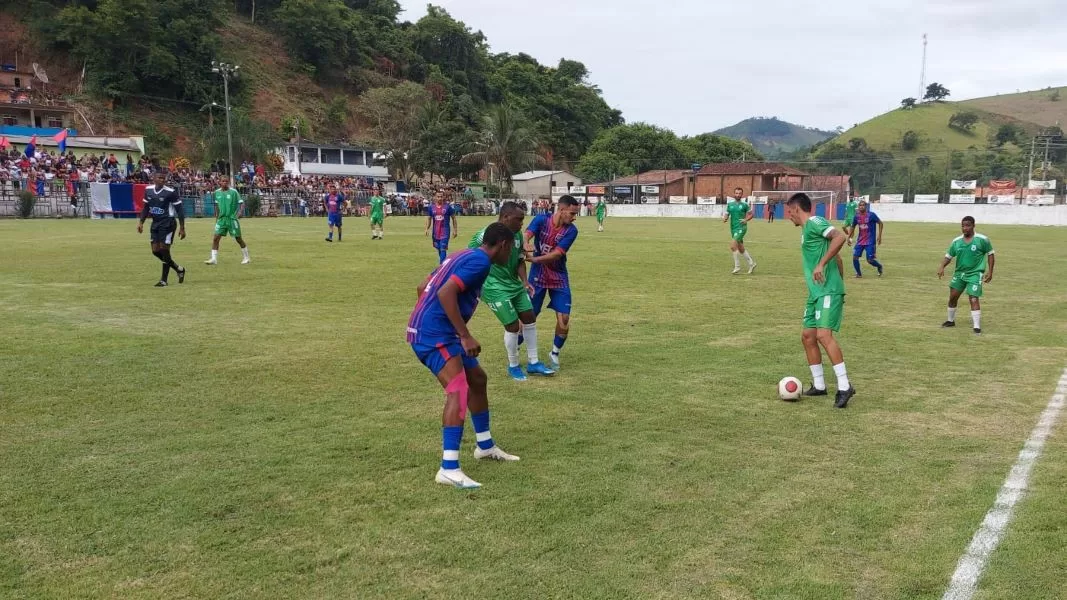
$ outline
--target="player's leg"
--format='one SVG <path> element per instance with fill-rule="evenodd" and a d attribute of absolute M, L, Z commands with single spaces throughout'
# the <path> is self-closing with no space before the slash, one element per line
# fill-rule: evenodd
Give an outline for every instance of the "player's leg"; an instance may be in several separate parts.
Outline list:
<path fill-rule="evenodd" d="M 504 344 L 508 360 L 508 375 L 513 379 L 519 381 L 526 381 L 526 376 L 519 365 L 519 337 L 521 328 L 518 315 L 509 297 L 497 290 L 483 290 L 482 300 L 489 308 L 504 328 Z"/>
<path fill-rule="evenodd" d="M 445 402 L 442 414 L 442 458 L 435 482 L 465 489 L 479 488 L 480 484 L 466 476 L 460 468 L 459 456 L 469 398 L 470 389 L 463 361 L 462 350 L 457 345 L 446 348 L 425 350 L 417 346 L 413 346 L 417 355 L 435 374 L 444 389 Z"/>
<path fill-rule="evenodd" d="M 158 232 L 151 232 L 152 237 L 151 246 L 152 253 L 162 264 L 162 271 L 160 280 L 157 282 L 156 287 L 163 287 L 167 285 L 167 279 L 171 269 L 167 261 L 165 260 L 163 250 L 163 244 L 155 239 Z"/>
<path fill-rule="evenodd" d="M 518 313 L 518 317 L 522 325 L 522 334 L 521 339 L 528 340 L 527 351 L 528 356 L 527 373 L 531 375 L 551 376 L 556 372 L 539 361 L 538 350 L 538 341 L 535 316 L 531 299 L 524 291 L 512 298 L 512 303 Z"/>
<path fill-rule="evenodd" d="M 508 454 L 495 444 L 490 429 L 490 415 L 487 394 L 487 375 L 475 359 L 464 358 L 466 376 L 469 386 L 469 406 L 472 425 L 475 431 L 477 444 L 474 453 L 475 459 L 488 459 L 504 461 L 520 461 L 520 457 Z"/>
<path fill-rule="evenodd" d="M 732 274 L 738 274 L 740 271 L 740 259 L 741 255 L 739 249 L 739 244 L 737 240 L 737 232 L 733 231 L 731 234 L 731 239 L 730 248 L 734 265 Z"/>
<path fill-rule="evenodd" d="M 331 242 L 333 241 L 334 230 L 335 224 L 335 216 L 331 214 L 327 213 L 328 230 L 328 234 L 324 241 Z"/>
<path fill-rule="evenodd" d="M 802 343 L 813 381 L 812 386 L 803 394 L 807 396 L 823 396 L 827 395 L 821 352 L 819 346 L 817 336 L 816 305 L 816 299 L 808 298 L 802 320 Z"/>
<path fill-rule="evenodd" d="M 750 274 L 754 271 L 756 267 L 756 263 L 752 257 L 748 252 L 744 245 L 743 238 L 743 233 L 742 238 L 738 240 L 738 250 L 742 257 L 744 257 L 747 262 L 749 266 L 748 274 Z"/>
<path fill-rule="evenodd" d="M 553 369 L 558 371 L 560 363 L 560 353 L 568 338 L 571 312 L 571 294 L 569 288 L 549 290 L 549 306 L 556 314 L 556 325 L 553 346 L 550 356 L 550 363 Z"/>
<path fill-rule="evenodd" d="M 867 263 L 873 266 L 877 269 L 879 277 L 883 274 L 883 266 L 876 258 L 877 247 L 876 243 L 872 243 L 867 246 L 866 251 L 866 259 Z"/>
<path fill-rule="evenodd" d="M 337 241 L 340 242 L 342 241 L 342 216 L 338 215 L 336 228 L 337 232 Z"/>
<path fill-rule="evenodd" d="M 855 394 L 855 388 L 850 384 L 841 349 L 834 335 L 840 328 L 843 316 L 844 300 L 844 295 L 832 295 L 816 299 L 814 321 L 816 328 L 816 338 L 819 344 L 830 358 L 837 381 L 837 390 L 834 408 L 845 408 L 850 400 Z"/>
<path fill-rule="evenodd" d="M 852 262 L 855 272 L 855 278 L 862 278 L 862 274 L 860 262 L 860 259 L 863 255 L 864 249 L 865 247 L 858 244 L 853 248 L 853 257 Z"/>
<path fill-rule="evenodd" d="M 448 242 L 448 238 L 441 240 L 435 241 L 435 247 L 437 248 L 439 256 L 439 262 L 442 263 L 444 262 L 447 256 Z"/>
<path fill-rule="evenodd" d="M 973 329 L 975 334 L 981 334 L 981 313 L 980 298 L 983 294 L 981 275 L 971 277 L 967 284 L 967 290 L 970 307 Z"/>
<path fill-rule="evenodd" d="M 950 283 L 950 287 L 947 314 L 947 319 L 942 325 L 942 327 L 955 327 L 955 318 L 959 299 L 966 284 L 962 280 L 958 275 L 954 275 Z"/>
<path fill-rule="evenodd" d="M 177 225 L 173 225 L 166 230 L 166 234 L 160 242 L 159 247 L 160 258 L 164 265 L 163 276 L 161 282 L 167 284 L 168 267 L 176 272 L 179 276 L 179 283 L 183 283 L 185 276 L 185 269 L 176 263 L 171 256 L 171 245 L 173 242 Z"/>

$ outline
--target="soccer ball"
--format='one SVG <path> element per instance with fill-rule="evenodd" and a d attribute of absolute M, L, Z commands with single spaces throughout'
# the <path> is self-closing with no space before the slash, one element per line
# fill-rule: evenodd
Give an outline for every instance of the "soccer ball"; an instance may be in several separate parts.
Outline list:
<path fill-rule="evenodd" d="M 792 376 L 781 379 L 778 385 L 778 391 L 780 399 L 784 401 L 798 401 L 802 394 L 802 382 L 798 379 Z"/>

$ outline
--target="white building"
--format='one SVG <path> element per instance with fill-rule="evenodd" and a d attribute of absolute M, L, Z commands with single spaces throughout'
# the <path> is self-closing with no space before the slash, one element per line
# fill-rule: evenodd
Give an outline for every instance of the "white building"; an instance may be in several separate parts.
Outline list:
<path fill-rule="evenodd" d="M 278 152 L 284 159 L 284 171 L 293 174 L 346 176 L 371 178 L 385 180 L 390 178 L 388 170 L 381 156 L 375 152 L 373 148 L 340 144 L 320 144 L 304 141 L 300 146 L 300 153 L 298 158 L 296 143 L 291 143 Z"/>
<path fill-rule="evenodd" d="M 531 171 L 514 175 L 512 179 L 514 193 L 521 198 L 535 198 L 543 196 L 548 197 L 552 195 L 553 188 L 560 187 L 569 188 L 582 185 L 582 180 L 573 174 L 565 171 Z"/>

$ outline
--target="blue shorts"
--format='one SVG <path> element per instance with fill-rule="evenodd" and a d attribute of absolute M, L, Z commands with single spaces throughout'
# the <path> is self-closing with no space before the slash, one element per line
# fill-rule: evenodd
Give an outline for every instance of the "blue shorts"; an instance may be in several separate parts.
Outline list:
<path fill-rule="evenodd" d="M 572 300 L 570 288 L 547 289 L 534 287 L 534 294 L 531 299 L 535 316 L 540 314 L 547 293 L 549 300 L 548 307 L 557 313 L 569 315 L 571 311 Z"/>
<path fill-rule="evenodd" d="M 868 260 L 872 260 L 876 258 L 876 244 L 872 244 L 860 245 L 855 245 L 853 253 L 853 258 L 861 258 L 866 250 Z"/>
<path fill-rule="evenodd" d="M 328 216 L 328 225 L 331 226 L 342 227 L 342 215 L 339 213 L 329 213 Z"/>
<path fill-rule="evenodd" d="M 447 251 L 449 244 L 449 239 L 445 238 L 440 240 L 436 239 L 433 240 L 433 247 L 437 250 L 442 250 Z"/>
<path fill-rule="evenodd" d="M 465 354 L 458 339 L 452 342 L 435 344 L 415 343 L 411 344 L 412 349 L 420 360 L 436 377 L 450 359 L 455 356 L 461 356 L 464 369 L 471 369 L 479 366 L 478 360 Z"/>

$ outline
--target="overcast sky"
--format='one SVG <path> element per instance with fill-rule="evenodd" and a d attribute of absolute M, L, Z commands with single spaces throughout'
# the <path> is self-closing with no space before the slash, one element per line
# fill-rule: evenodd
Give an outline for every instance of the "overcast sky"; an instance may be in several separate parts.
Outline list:
<path fill-rule="evenodd" d="M 561 57 L 582 61 L 609 104 L 621 110 L 627 122 L 643 121 L 669 128 L 682 135 L 715 130 L 752 116 L 770 116 L 821 129 L 846 128 L 899 105 L 901 98 L 918 95 L 923 33 L 929 34 L 927 82 L 938 82 L 952 90 L 951 99 L 963 99 L 1067 84 L 1067 14 L 1063 0 L 803 0 L 663 0 L 656 2 L 629 0 L 540 0 L 533 2 L 498 0 L 435 0 L 455 18 L 486 35 L 493 52 L 528 53 L 544 64 L 555 65 Z M 402 0 L 402 19 L 415 21 L 425 14 L 426 1 Z"/>

